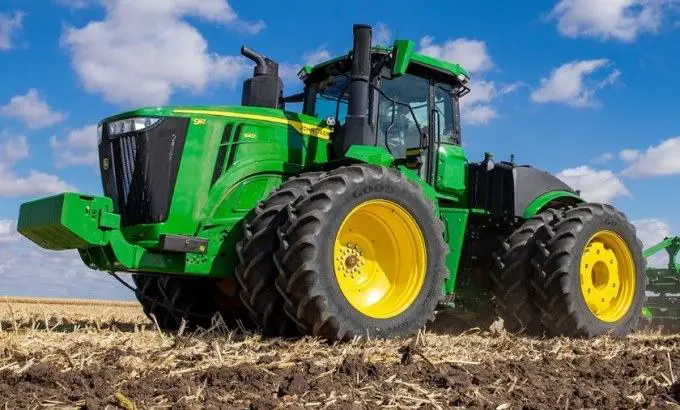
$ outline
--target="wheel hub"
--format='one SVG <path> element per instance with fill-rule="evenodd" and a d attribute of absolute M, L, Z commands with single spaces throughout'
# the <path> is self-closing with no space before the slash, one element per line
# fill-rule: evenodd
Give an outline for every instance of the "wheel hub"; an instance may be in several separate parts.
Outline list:
<path fill-rule="evenodd" d="M 632 305 L 635 286 L 635 270 L 631 252 L 623 239 L 618 235 L 609 231 L 601 231 L 593 236 L 583 251 L 580 269 L 580 281 L 582 294 L 588 307 L 597 318 L 606 322 L 613 322 L 618 320 L 626 314 Z"/>
<path fill-rule="evenodd" d="M 413 217 L 404 209 L 395 203 L 385 200 L 371 200 L 359 205 L 348 214 L 341 225 L 335 240 L 333 257 L 335 276 L 341 291 L 350 305 L 360 312 L 370 317 L 384 319 L 396 316 L 408 308 L 419 294 L 424 282 L 426 270 L 426 249 L 423 235 Z"/>
<path fill-rule="evenodd" d="M 336 257 L 336 260 L 342 264 L 340 264 L 343 276 L 355 279 L 359 276 L 363 268 L 366 264 L 366 260 L 364 254 L 359 245 L 349 242 L 346 245 L 342 246 L 341 254 Z"/>

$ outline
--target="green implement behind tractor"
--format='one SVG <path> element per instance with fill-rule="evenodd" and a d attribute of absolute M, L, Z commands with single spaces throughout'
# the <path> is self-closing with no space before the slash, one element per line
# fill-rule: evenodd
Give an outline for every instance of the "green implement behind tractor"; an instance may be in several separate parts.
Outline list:
<path fill-rule="evenodd" d="M 680 249 L 680 237 L 667 238 L 644 251 L 644 256 L 648 258 L 665 251 L 668 255 L 668 264 L 666 268 L 648 268 L 646 272 L 648 280 L 647 291 L 647 301 L 642 313 L 643 319 L 640 328 L 648 330 L 669 330 L 676 331 L 680 330 L 680 264 L 677 259 Z"/>
<path fill-rule="evenodd" d="M 146 108 L 113 116 L 100 122 L 98 148 L 104 197 L 67 193 L 22 204 L 17 231 L 46 249 L 77 249 L 85 265 L 105 272 L 131 272 L 141 306 L 164 329 L 177 329 L 185 321 L 191 326 L 208 326 L 217 312 L 226 320 L 237 319 L 271 336 L 314 335 L 332 341 L 363 337 L 409 336 L 433 319 L 439 306 L 452 306 L 461 311 L 496 312 L 509 330 L 578 337 L 629 333 L 636 325 L 645 300 L 645 260 L 635 229 L 622 213 L 611 206 L 585 202 L 576 191 L 549 173 L 510 161 L 495 162 L 489 153 L 481 162 L 470 162 L 463 151 L 459 102 L 468 92 L 469 74 L 458 65 L 416 53 L 413 41 L 399 40 L 389 47 L 371 45 L 371 27 L 355 24 L 353 49 L 346 54 L 300 71 L 304 92 L 284 97 L 276 63 L 244 47 L 241 53 L 256 63 L 252 77 L 244 82 L 241 106 L 214 106 Z M 291 103 L 302 103 L 301 113 L 284 110 Z"/>

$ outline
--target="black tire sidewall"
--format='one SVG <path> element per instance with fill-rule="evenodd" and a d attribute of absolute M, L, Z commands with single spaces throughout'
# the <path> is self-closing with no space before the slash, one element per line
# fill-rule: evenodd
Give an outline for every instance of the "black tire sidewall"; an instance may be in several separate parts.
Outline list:
<path fill-rule="evenodd" d="M 350 180 L 345 191 L 333 198 L 333 205 L 326 217 L 319 237 L 321 274 L 319 276 L 320 288 L 327 290 L 328 302 L 349 327 L 351 332 L 355 334 L 366 329 L 369 335 L 384 336 L 413 332 L 416 325 L 423 322 L 423 317 L 429 317 L 443 293 L 443 284 L 438 273 L 443 269 L 441 265 L 440 242 L 436 237 L 441 234 L 435 228 L 437 222 L 431 206 L 418 190 L 406 180 L 395 180 L 386 173 L 383 178 L 376 178 L 370 171 L 362 181 Z M 413 217 L 422 233 L 425 242 L 427 259 L 425 279 L 420 292 L 414 301 L 406 310 L 394 317 L 386 319 L 378 319 L 367 316 L 355 309 L 347 300 L 340 288 L 336 278 L 333 261 L 335 240 L 342 222 L 351 211 L 364 202 L 378 199 L 387 200 L 400 206 Z"/>
<path fill-rule="evenodd" d="M 570 269 L 570 292 L 575 295 L 574 302 L 576 306 L 575 314 L 583 321 L 593 334 L 605 334 L 610 332 L 616 335 L 624 335 L 629 333 L 639 318 L 645 299 L 645 263 L 642 252 L 634 227 L 624 219 L 605 212 L 599 215 L 595 214 L 592 219 L 584 225 L 578 236 L 573 248 L 572 259 Z M 627 245 L 632 256 L 636 273 L 636 284 L 633 302 L 628 312 L 621 318 L 614 322 L 604 322 L 597 318 L 588 307 L 581 289 L 580 280 L 580 271 L 581 259 L 586 246 L 591 238 L 598 232 L 605 230 L 611 231 L 621 236 Z"/>

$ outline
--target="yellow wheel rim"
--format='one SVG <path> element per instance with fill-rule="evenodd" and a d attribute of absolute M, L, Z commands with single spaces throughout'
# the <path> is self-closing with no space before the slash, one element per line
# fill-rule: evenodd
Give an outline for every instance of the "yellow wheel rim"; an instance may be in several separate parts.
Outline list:
<path fill-rule="evenodd" d="M 616 233 L 609 231 L 601 231 L 592 236 L 582 255 L 580 269 L 580 278 L 581 290 L 588 308 L 600 320 L 606 322 L 614 322 L 622 318 L 630 309 L 633 303 L 636 285 L 636 272 L 632 254 L 626 242 Z"/>
<path fill-rule="evenodd" d="M 387 319 L 398 315 L 406 310 L 415 300 L 421 291 L 425 278 L 427 262 L 425 239 L 415 220 L 405 209 L 393 202 L 385 200 L 371 200 L 361 204 L 352 210 L 343 221 L 335 239 L 333 260 L 336 279 L 343 294 L 352 307 L 367 316 L 378 319 Z"/>

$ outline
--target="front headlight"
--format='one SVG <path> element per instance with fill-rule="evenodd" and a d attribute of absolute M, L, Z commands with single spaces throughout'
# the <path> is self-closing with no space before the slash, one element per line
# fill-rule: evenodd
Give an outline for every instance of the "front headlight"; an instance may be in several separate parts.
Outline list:
<path fill-rule="evenodd" d="M 137 117 L 131 118 L 109 122 L 108 125 L 107 123 L 109 136 L 113 136 L 127 133 L 131 132 L 140 131 L 150 127 L 156 124 L 160 121 L 160 118 Z"/>

